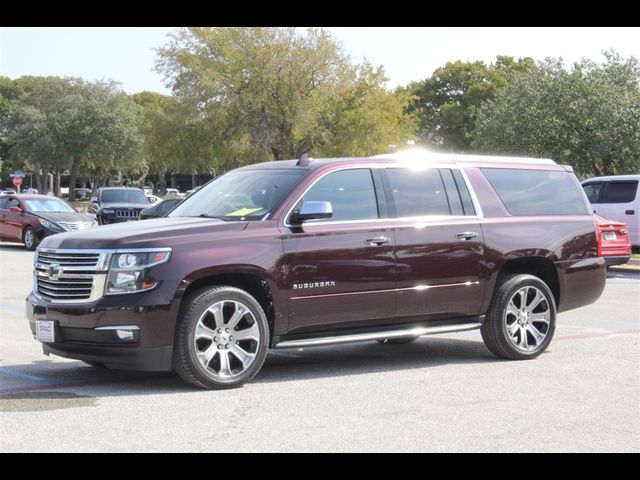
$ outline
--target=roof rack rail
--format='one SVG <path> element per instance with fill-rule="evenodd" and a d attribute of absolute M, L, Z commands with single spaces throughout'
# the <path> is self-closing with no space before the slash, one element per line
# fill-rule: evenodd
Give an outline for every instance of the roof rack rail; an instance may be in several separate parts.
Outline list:
<path fill-rule="evenodd" d="M 517 163 L 557 165 L 554 160 L 547 158 L 521 157 L 511 156 L 487 155 L 474 155 L 458 153 L 445 153 L 416 149 L 395 153 L 375 155 L 371 158 L 384 159 L 388 159 L 402 161 L 415 161 L 436 162 L 467 162 L 490 163 Z"/>

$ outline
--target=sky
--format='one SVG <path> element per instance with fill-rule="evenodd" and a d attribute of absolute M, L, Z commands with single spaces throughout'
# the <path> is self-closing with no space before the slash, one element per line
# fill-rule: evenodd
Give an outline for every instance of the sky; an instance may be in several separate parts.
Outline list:
<path fill-rule="evenodd" d="M 448 61 L 493 61 L 498 54 L 517 57 L 531 56 L 538 61 L 547 57 L 562 57 L 568 65 L 583 58 L 602 60 L 601 51 L 611 48 L 626 57 L 633 56 L 640 58 L 640 27 L 453 27 L 326 27 L 339 42 L 355 64 L 366 58 L 374 66 L 383 65 L 389 78 L 388 87 L 392 88 L 426 78 Z M 87 80 L 111 79 L 120 82 L 124 90 L 131 93 L 147 90 L 168 94 L 169 90 L 163 83 L 161 76 L 152 70 L 156 54 L 154 50 L 168 42 L 168 35 L 177 29 L 166 27 L 5 27 L 0 29 L 0 75 L 15 78 L 24 75 L 80 76 Z"/>

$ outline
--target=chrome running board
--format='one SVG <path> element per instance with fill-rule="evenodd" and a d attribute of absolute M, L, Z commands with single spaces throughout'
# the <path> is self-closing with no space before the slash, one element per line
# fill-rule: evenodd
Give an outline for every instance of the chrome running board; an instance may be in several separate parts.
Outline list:
<path fill-rule="evenodd" d="M 420 327 L 416 327 L 409 329 L 401 329 L 368 333 L 337 335 L 336 336 L 291 340 L 285 340 L 277 343 L 274 347 L 278 349 L 293 348 L 303 348 L 307 347 L 371 341 L 400 338 L 415 337 L 426 335 L 449 333 L 473 330 L 481 328 L 482 323 L 467 323 L 446 326 Z"/>

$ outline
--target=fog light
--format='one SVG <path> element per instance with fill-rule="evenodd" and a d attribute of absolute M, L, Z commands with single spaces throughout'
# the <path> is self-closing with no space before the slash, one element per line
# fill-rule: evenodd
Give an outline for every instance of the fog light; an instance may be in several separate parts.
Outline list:
<path fill-rule="evenodd" d="M 119 325 L 115 326 L 108 326 L 98 327 L 95 329 L 99 334 L 100 336 L 98 341 L 111 343 L 114 342 L 135 342 L 139 341 L 139 334 L 140 328 L 136 325 Z"/>

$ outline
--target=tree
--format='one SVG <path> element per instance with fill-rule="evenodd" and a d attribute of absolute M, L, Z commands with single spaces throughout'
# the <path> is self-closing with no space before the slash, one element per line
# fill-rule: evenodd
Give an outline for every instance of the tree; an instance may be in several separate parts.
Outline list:
<path fill-rule="evenodd" d="M 27 79 L 17 79 L 13 85 L 13 95 L 4 98 L 10 99 L 5 114 L 7 156 L 35 171 L 38 191 L 46 191 L 46 176 L 49 172 L 59 173 L 70 166 L 70 157 L 64 147 L 64 132 L 68 130 L 69 113 L 74 109 L 78 99 L 67 80 L 56 77 L 32 77 L 29 81 L 29 87 L 24 89 L 19 84 Z"/>
<path fill-rule="evenodd" d="M 164 76 L 180 103 L 188 113 L 185 117 L 192 129 L 187 131 L 210 140 L 201 144 L 202 151 L 210 154 L 219 165 L 235 166 L 250 162 L 297 157 L 306 151 L 313 155 L 333 149 L 346 122 L 349 102 L 360 109 L 360 113 L 386 122 L 362 119 L 362 125 L 376 130 L 351 129 L 350 143 L 363 145 L 372 137 L 388 143 L 392 131 L 395 142 L 413 136 L 404 112 L 408 97 L 387 92 L 382 88 L 385 80 L 382 70 L 377 73 L 365 66 L 358 68 L 351 65 L 336 41 L 324 30 L 311 29 L 301 34 L 290 28 L 193 28 L 180 30 L 168 45 L 160 49 L 156 67 Z M 362 100 L 361 93 L 368 89 L 382 101 L 380 105 Z M 381 143 L 368 142 L 370 150 Z M 390 109 L 394 114 L 386 115 L 384 109 Z M 340 151 L 348 151 L 348 145 L 344 144 Z"/>
<path fill-rule="evenodd" d="M 612 52 L 605 52 L 605 61 L 600 64 L 586 59 L 566 70 L 561 59 L 547 59 L 531 71 L 515 80 L 512 85 L 499 92 L 494 100 L 483 106 L 475 133 L 474 147 L 487 151 L 549 157 L 559 162 L 572 165 L 579 175 L 608 175 L 640 172 L 640 64 L 635 57 L 624 59 Z"/>
<path fill-rule="evenodd" d="M 106 171 L 120 165 L 126 170 L 140 168 L 140 157 L 137 153 L 140 141 L 137 129 L 136 104 L 113 82 L 87 82 L 81 79 L 64 79 L 56 77 L 35 78 L 33 87 L 12 101 L 7 123 L 7 140 L 9 156 L 43 174 L 49 171 L 60 173 L 66 170 L 70 172 L 69 198 L 74 201 L 76 180 L 81 166 L 88 170 L 95 169 Z M 39 177 L 38 188 L 44 190 L 44 185 Z"/>
<path fill-rule="evenodd" d="M 498 56 L 495 63 L 488 65 L 481 61 L 469 62 L 448 62 L 444 67 L 437 69 L 430 78 L 412 84 L 407 88 L 415 97 L 409 110 L 418 115 L 419 123 L 418 135 L 422 143 L 450 150 L 462 151 L 470 149 L 478 110 L 482 103 L 495 97 L 496 93 L 507 85 L 520 73 L 527 71 L 535 65 L 531 58 L 514 59 L 506 56 Z"/>

